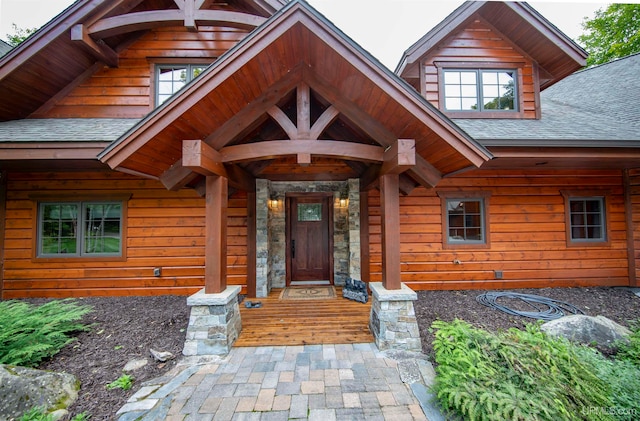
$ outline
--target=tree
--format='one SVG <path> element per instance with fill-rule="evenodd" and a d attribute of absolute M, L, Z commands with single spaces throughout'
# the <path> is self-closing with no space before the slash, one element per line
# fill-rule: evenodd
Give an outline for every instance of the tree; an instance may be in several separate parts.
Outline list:
<path fill-rule="evenodd" d="M 6 34 L 8 39 L 9 44 L 14 47 L 16 46 L 28 38 L 32 34 L 38 30 L 38 28 L 31 28 L 23 29 L 25 28 L 20 28 L 14 23 L 12 22 L 13 34 Z"/>
<path fill-rule="evenodd" d="M 595 12 L 595 17 L 591 19 L 585 18 L 581 26 L 585 32 L 577 39 L 582 43 L 589 54 L 587 66 L 605 63 L 617 58 L 640 52 L 640 4 L 611 4 L 605 10 L 600 9 Z"/>

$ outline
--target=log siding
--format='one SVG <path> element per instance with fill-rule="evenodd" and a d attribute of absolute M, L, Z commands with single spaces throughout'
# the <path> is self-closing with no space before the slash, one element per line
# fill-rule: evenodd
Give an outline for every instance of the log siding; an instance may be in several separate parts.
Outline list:
<path fill-rule="evenodd" d="M 428 190 L 421 188 L 400 200 L 402 281 L 414 289 L 463 289 L 629 285 L 627 241 L 623 176 L 622 171 L 550 171 L 544 172 L 504 171 L 475 171 L 443 180 L 437 189 Z M 443 223 L 440 190 L 466 192 L 484 192 L 491 195 L 487 228 L 491 235 L 490 247 L 448 249 L 443 246 Z M 609 242 L 567 246 L 563 190 L 593 192 L 607 190 L 607 224 L 609 235 Z M 376 191 L 369 194 L 370 264 L 370 281 L 381 281 L 381 242 L 380 199 Z M 637 191 L 633 197 L 635 209 L 639 206 L 640 200 Z"/>
<path fill-rule="evenodd" d="M 7 181 L 6 219 L 3 299 L 36 296 L 61 297 L 76 296 L 190 294 L 204 287 L 205 201 L 192 190 L 168 191 L 158 182 L 141 179 L 121 173 L 104 172 L 33 173 L 9 173 Z M 45 193 L 48 198 L 58 196 L 62 201 L 89 192 L 99 196 L 130 195 L 127 212 L 124 216 L 127 229 L 123 244 L 125 259 L 61 258 L 35 259 L 37 207 L 33 199 Z M 246 290 L 247 275 L 247 194 L 239 192 L 229 199 L 228 222 L 228 285 L 241 285 Z M 161 276 L 154 277 L 155 267 L 161 267 Z"/>
<path fill-rule="evenodd" d="M 494 116 L 501 118 L 539 118 L 539 87 L 537 83 L 537 66 L 535 62 L 516 47 L 486 21 L 478 16 L 464 29 L 453 34 L 431 53 L 429 58 L 423 61 L 421 80 L 424 86 L 420 91 L 424 93 L 427 100 L 440 109 L 444 111 L 443 96 L 443 69 L 515 69 L 517 73 L 517 82 L 518 112 L 447 112 L 447 116 L 466 118 L 485 118 Z"/>

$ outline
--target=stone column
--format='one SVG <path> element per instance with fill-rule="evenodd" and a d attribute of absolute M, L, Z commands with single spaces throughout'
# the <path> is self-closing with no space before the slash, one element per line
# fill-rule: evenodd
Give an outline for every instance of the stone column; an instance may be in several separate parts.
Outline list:
<path fill-rule="evenodd" d="M 269 184 L 268 180 L 258 179 L 256 181 L 256 297 L 264 297 L 268 296 L 269 256 L 268 215 Z"/>
<path fill-rule="evenodd" d="M 361 271 L 361 256 L 360 233 L 360 184 L 359 179 L 348 179 L 348 193 L 349 197 L 348 208 L 349 254 L 349 278 L 362 280 Z"/>
<path fill-rule="evenodd" d="M 380 350 L 394 349 L 418 352 L 422 351 L 420 335 L 413 305 L 413 301 L 417 300 L 417 294 L 402 282 L 400 290 L 387 290 L 381 282 L 370 282 L 369 286 L 372 292 L 372 303 L 370 316 L 369 327 L 375 339 L 376 344 Z"/>
<path fill-rule="evenodd" d="M 238 296 L 241 286 L 228 286 L 223 292 L 215 294 L 205 294 L 204 289 L 187 298 L 187 305 L 191 307 L 191 313 L 186 335 L 183 351 L 184 356 L 209 355 L 227 355 L 240 334 L 242 326 L 238 302 Z"/>

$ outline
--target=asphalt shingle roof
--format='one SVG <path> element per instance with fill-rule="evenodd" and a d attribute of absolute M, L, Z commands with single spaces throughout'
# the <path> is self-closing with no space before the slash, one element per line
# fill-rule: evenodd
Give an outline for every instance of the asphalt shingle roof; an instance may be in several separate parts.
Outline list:
<path fill-rule="evenodd" d="M 140 120 L 136 119 L 96 118 L 89 119 L 77 118 L 69 119 L 29 119 L 0 122 L 0 142 L 113 142 Z"/>
<path fill-rule="evenodd" d="M 640 53 L 605 64 L 579 71 L 547 89 L 541 93 L 542 118 L 538 120 L 492 119 L 454 119 L 453 121 L 474 138 L 486 146 L 509 145 L 586 146 L 603 146 L 601 142 L 605 141 L 612 146 L 625 146 L 640 142 L 640 108 L 637 103 L 640 98 Z"/>

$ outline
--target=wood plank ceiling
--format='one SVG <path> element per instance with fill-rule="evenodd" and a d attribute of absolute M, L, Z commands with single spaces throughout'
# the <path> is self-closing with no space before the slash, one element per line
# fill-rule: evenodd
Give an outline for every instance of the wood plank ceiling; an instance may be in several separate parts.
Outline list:
<path fill-rule="evenodd" d="M 458 129 L 407 85 L 361 50 L 304 2 L 294 2 L 281 11 L 276 19 L 257 29 L 239 45 L 214 64 L 181 93 L 163 105 L 101 155 L 101 159 L 113 168 L 161 179 L 173 168 L 175 173 L 180 173 L 191 187 L 202 182 L 196 178 L 186 176 L 180 167 L 183 140 L 200 139 L 217 151 L 229 146 L 280 140 L 294 140 L 287 124 L 300 127 L 299 85 L 309 86 L 309 127 L 313 126 L 330 108 L 336 110 L 317 138 L 324 140 L 335 140 L 386 148 L 402 139 L 415 139 L 417 165 L 404 180 L 405 192 L 420 184 L 434 184 L 444 175 L 480 165 L 490 158 L 490 154 Z M 343 159 L 339 160 L 320 154 L 301 164 L 290 156 L 234 164 L 254 177 L 295 180 L 340 179 L 363 176 L 372 165 Z"/>

